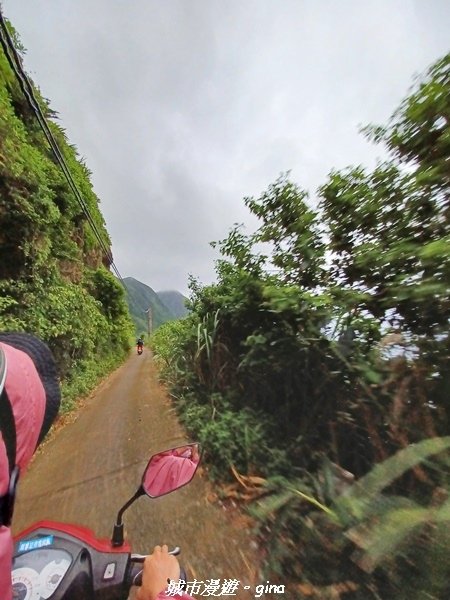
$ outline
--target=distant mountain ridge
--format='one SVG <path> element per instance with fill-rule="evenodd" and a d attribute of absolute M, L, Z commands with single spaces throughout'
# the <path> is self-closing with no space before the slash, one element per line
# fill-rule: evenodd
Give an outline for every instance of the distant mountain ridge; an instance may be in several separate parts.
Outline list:
<path fill-rule="evenodd" d="M 163 298 L 149 286 L 131 277 L 127 277 L 123 280 L 127 291 L 126 297 L 131 317 L 135 325 L 137 335 L 148 332 L 148 318 L 146 312 L 150 306 L 152 313 L 153 330 L 165 322 L 185 316 L 188 312 L 184 304 L 187 299 L 180 293 L 176 291 L 161 292 Z"/>
<path fill-rule="evenodd" d="M 156 292 L 158 296 L 163 303 L 171 312 L 176 318 L 182 318 L 186 316 L 189 312 L 186 306 L 187 299 L 184 295 L 177 291 L 170 290 Z"/>

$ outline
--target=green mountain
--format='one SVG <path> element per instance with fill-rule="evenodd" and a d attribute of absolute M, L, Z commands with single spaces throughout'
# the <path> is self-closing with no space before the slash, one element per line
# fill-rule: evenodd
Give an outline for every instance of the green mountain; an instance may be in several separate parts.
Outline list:
<path fill-rule="evenodd" d="M 171 312 L 175 318 L 182 318 L 186 316 L 189 312 L 186 306 L 187 298 L 177 291 L 171 290 L 169 291 L 161 291 L 157 293 L 158 296 L 163 303 Z"/>
<path fill-rule="evenodd" d="M 130 313 L 136 328 L 136 334 L 148 333 L 148 320 L 146 311 L 151 307 L 152 313 L 153 329 L 155 329 L 165 322 L 177 318 L 163 302 L 152 288 L 131 277 L 125 277 L 124 282 L 127 290 L 126 296 Z"/>

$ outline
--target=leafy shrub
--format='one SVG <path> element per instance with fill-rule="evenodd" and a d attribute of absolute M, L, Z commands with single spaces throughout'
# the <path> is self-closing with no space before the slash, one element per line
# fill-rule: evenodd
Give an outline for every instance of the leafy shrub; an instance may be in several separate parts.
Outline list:
<path fill-rule="evenodd" d="M 234 466 L 239 473 L 251 473 L 255 468 L 255 464 L 259 465 L 264 462 L 264 457 L 270 454 L 266 444 L 264 427 L 260 420 L 250 411 L 243 411 L 237 414 L 233 411 L 225 409 L 217 412 L 214 418 L 207 421 L 202 421 L 197 432 L 197 437 L 205 449 L 206 457 L 210 462 L 212 475 L 219 479 L 223 479 L 231 476 L 230 466 Z M 188 411 L 184 420 L 190 429 L 191 425 L 187 419 Z"/>
<path fill-rule="evenodd" d="M 331 489 L 338 484 L 326 468 L 318 475 L 307 480 L 274 480 L 268 484 L 275 491 L 272 496 L 257 503 L 250 512 L 259 520 L 261 533 L 270 544 L 270 552 L 266 558 L 268 572 L 282 573 L 291 580 L 300 582 L 298 598 L 304 597 L 300 590 L 308 589 L 313 598 L 323 598 L 333 591 L 337 598 L 344 581 L 352 599 L 359 600 L 386 598 L 405 600 L 413 597 L 439 600 L 447 597 L 450 590 L 450 563 L 446 549 L 450 545 L 449 457 L 450 437 L 428 439 L 400 451 L 375 467 L 359 481 L 342 492 Z M 417 468 L 421 462 L 439 472 L 440 486 L 426 506 L 402 493 L 389 493 L 392 483 L 410 469 Z M 298 560 L 292 560 L 294 551 Z"/>
<path fill-rule="evenodd" d="M 208 447 L 208 457 L 216 476 L 227 480 L 231 463 L 251 472 L 290 479 L 280 497 L 268 498 L 271 518 L 263 534 L 272 543 L 266 559 L 274 571 L 287 574 L 300 585 L 304 566 L 314 585 L 321 586 L 321 597 L 339 597 L 344 572 L 358 579 L 358 587 L 346 591 L 355 598 L 402 598 L 428 587 L 438 598 L 444 589 L 447 564 L 433 522 L 447 520 L 448 504 L 435 512 L 429 501 L 444 486 L 439 471 L 423 464 L 405 472 L 398 481 L 392 481 L 387 494 L 374 493 L 379 505 L 400 511 L 379 513 L 373 522 L 363 517 L 360 524 L 371 529 L 385 564 L 376 566 L 376 573 L 366 573 L 350 555 L 356 550 L 347 536 L 352 528 L 340 518 L 330 518 L 334 509 L 322 485 L 324 457 L 368 481 L 377 462 L 395 470 L 388 457 L 402 456 L 410 446 L 448 433 L 450 375 L 449 296 L 450 266 L 448 248 L 450 229 L 448 159 L 450 79 L 450 54 L 436 63 L 401 106 L 386 128 L 370 128 L 371 137 L 387 144 L 391 157 L 371 171 L 358 167 L 332 173 L 319 191 L 321 200 L 317 209 L 309 207 L 307 193 L 283 175 L 257 199 L 247 198 L 244 203 L 259 220 L 259 229 L 249 236 L 238 225 L 218 245 L 222 255 L 216 266 L 217 283 L 205 287 L 192 280 L 189 325 L 166 338 L 164 373 L 181 414 Z M 395 542 L 415 524 L 433 544 L 417 545 L 418 563 L 412 553 L 398 553 Z M 428 547 L 437 569 L 425 560 L 428 571 L 420 563 Z M 376 526 L 386 533 L 384 541 L 376 538 Z M 392 337 L 400 342 L 397 348 L 389 344 Z M 294 560 L 300 548 L 300 561 Z"/>

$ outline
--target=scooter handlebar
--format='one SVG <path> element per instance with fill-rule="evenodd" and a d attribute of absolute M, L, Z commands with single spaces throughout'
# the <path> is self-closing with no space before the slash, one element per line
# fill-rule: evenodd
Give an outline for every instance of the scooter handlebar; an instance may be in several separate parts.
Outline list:
<path fill-rule="evenodd" d="M 147 555 L 132 554 L 130 558 L 132 562 L 128 578 L 128 587 L 135 586 L 142 586 L 143 564 Z M 180 564 L 180 581 L 185 582 L 185 584 L 187 580 L 187 576 L 184 569 Z M 177 556 L 181 551 L 179 547 L 175 547 L 173 550 L 169 551 L 169 554 Z M 184 584 L 183 588 L 184 590 L 186 586 Z"/>

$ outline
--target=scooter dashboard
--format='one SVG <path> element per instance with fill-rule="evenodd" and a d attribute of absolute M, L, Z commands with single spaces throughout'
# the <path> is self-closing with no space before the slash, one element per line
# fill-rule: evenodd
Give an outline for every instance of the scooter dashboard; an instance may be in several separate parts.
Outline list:
<path fill-rule="evenodd" d="M 96 539 L 90 530 L 69 524 L 40 522 L 17 537 L 14 552 L 12 570 L 13 596 L 14 600 L 105 600 L 114 600 L 123 598 L 124 584 L 130 565 L 130 555 L 128 546 L 118 549 L 112 548 L 109 540 Z"/>
<path fill-rule="evenodd" d="M 70 567 L 73 561 L 72 555 L 63 549 L 45 548 L 40 549 L 30 549 L 19 556 L 15 558 L 12 573 L 13 595 L 14 600 L 48 600 L 54 594 Z"/>

